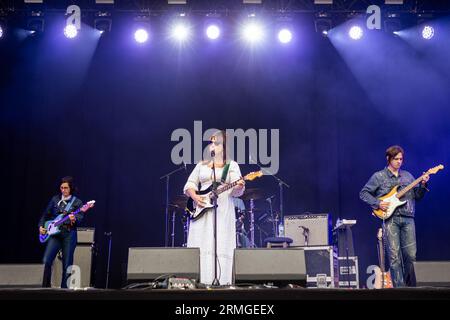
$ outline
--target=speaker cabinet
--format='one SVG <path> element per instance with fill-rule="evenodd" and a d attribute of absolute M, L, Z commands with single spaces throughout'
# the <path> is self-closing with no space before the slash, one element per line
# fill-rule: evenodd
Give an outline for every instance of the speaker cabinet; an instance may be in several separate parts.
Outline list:
<path fill-rule="evenodd" d="M 42 285 L 44 266 L 43 264 L 0 264 L 0 288 L 20 288 L 41 287 Z"/>
<path fill-rule="evenodd" d="M 422 261 L 420 262 L 415 262 L 414 267 L 416 278 L 416 284 L 418 287 L 423 286 L 449 287 L 450 287 L 450 261 Z"/>
<path fill-rule="evenodd" d="M 92 256 L 93 254 L 91 245 L 77 245 L 74 254 L 74 265 L 79 267 L 80 275 L 80 287 L 84 288 L 92 286 L 91 280 L 92 270 Z M 52 287 L 60 288 L 62 279 L 62 261 L 58 254 L 58 256 L 53 263 L 51 283 Z"/>
<path fill-rule="evenodd" d="M 137 247 L 129 249 L 127 271 L 127 282 L 149 281 L 164 276 L 173 276 L 192 279 L 199 281 L 200 277 L 200 248 L 170 248 L 164 247 L 160 248 L 156 247 L 154 248 Z"/>
<path fill-rule="evenodd" d="M 328 246 L 331 242 L 331 215 L 327 214 L 305 214 L 301 215 L 293 215 L 285 216 L 284 219 L 285 236 L 291 238 L 293 241 L 290 246 Z M 305 242 L 307 239 L 307 245 Z"/>
<path fill-rule="evenodd" d="M 270 282 L 277 283 L 297 283 L 304 284 L 306 281 L 306 271 L 304 250 L 297 248 L 257 248 L 255 249 L 235 249 L 234 256 L 234 269 L 235 283 L 241 283 L 245 282 L 252 283 L 266 283 Z"/>

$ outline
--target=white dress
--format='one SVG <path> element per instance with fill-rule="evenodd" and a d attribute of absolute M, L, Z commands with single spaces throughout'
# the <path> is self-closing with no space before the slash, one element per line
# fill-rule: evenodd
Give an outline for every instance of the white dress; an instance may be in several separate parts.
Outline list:
<path fill-rule="evenodd" d="M 218 257 L 217 270 L 217 275 L 220 285 L 232 285 L 233 256 L 236 247 L 235 212 L 233 197 L 240 197 L 245 189 L 238 191 L 233 189 L 221 193 L 218 198 L 217 219 L 217 253 Z M 212 284 L 214 277 L 214 253 L 213 222 L 214 210 L 211 209 L 196 221 L 190 220 L 187 247 L 200 247 L 200 282 L 206 284 Z M 201 190 L 205 190 L 212 184 L 213 178 L 213 169 L 200 162 L 194 169 L 184 187 L 184 194 L 189 188 L 198 191 L 199 181 L 201 184 Z M 231 161 L 225 182 L 228 183 L 236 181 L 242 176 L 238 165 L 235 161 Z M 219 182 L 222 176 L 223 168 L 216 168 L 216 178 Z"/>

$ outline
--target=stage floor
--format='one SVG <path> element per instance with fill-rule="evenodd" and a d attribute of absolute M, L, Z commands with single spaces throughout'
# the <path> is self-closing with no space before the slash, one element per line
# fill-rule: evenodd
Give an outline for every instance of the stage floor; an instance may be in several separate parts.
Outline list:
<path fill-rule="evenodd" d="M 25 288 L 0 288 L 0 300 L 43 300 L 47 299 L 68 300 L 170 300 L 179 301 L 183 300 L 215 301 L 231 300 L 235 301 L 244 300 L 273 300 L 278 301 L 313 300 L 410 300 L 450 300 L 450 288 L 428 287 L 387 289 L 372 290 L 364 289 L 335 289 L 275 288 L 237 288 L 217 289 L 123 289 L 117 290 L 95 289 L 91 288 L 75 290 L 59 289 Z"/>

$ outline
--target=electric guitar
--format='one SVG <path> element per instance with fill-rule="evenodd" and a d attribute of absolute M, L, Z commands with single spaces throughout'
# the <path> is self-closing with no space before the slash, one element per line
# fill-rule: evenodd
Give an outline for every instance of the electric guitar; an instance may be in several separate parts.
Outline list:
<path fill-rule="evenodd" d="M 430 169 L 403 189 L 397 193 L 398 186 L 393 187 L 390 192 L 383 196 L 377 199 L 385 202 L 389 202 L 389 208 L 385 211 L 379 209 L 373 210 L 373 215 L 383 220 L 390 218 L 398 206 L 399 207 L 403 205 L 408 201 L 400 200 L 403 196 L 421 182 L 423 178 L 426 174 L 430 175 L 435 174 L 440 170 L 441 170 L 445 167 L 442 164 Z"/>
<path fill-rule="evenodd" d="M 377 234 L 378 244 L 379 268 L 375 269 L 375 277 L 374 288 L 378 289 L 385 288 L 393 288 L 393 286 L 390 271 L 385 271 L 384 245 L 383 238 L 383 231 L 380 227 Z"/>
<path fill-rule="evenodd" d="M 47 230 L 45 234 L 39 234 L 39 239 L 41 243 L 45 243 L 52 236 L 60 233 L 61 232 L 60 227 L 62 225 L 68 220 L 70 219 L 68 214 L 59 214 L 55 219 L 51 220 L 45 222 L 44 228 Z M 83 210 L 85 210 L 85 212 L 89 209 L 93 207 L 95 203 L 95 200 L 91 200 L 85 204 L 80 208 L 70 214 L 76 215 L 78 214 Z"/>
<path fill-rule="evenodd" d="M 216 198 L 222 193 L 234 187 L 241 181 L 251 181 L 263 175 L 262 171 L 258 171 L 256 172 L 252 172 L 241 178 L 231 183 L 220 186 L 213 193 L 212 189 L 213 187 L 212 185 L 208 188 L 202 191 L 196 191 L 196 194 L 201 195 L 202 199 L 206 204 L 202 207 L 196 205 L 192 198 L 189 198 L 186 206 L 186 209 L 190 216 L 191 220 L 197 220 L 201 217 L 210 209 L 214 208 L 213 202 L 214 198 Z"/>

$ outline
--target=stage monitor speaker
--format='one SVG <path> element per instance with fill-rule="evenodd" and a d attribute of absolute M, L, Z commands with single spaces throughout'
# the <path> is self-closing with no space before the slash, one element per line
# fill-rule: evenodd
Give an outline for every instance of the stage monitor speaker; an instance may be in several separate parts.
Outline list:
<path fill-rule="evenodd" d="M 43 264 L 0 264 L 0 287 L 5 288 L 34 288 L 42 286 L 44 266 Z"/>
<path fill-rule="evenodd" d="M 200 276 L 200 248 L 179 248 L 157 247 L 151 248 L 139 247 L 129 248 L 127 272 L 127 282 L 133 282 L 153 280 L 160 277 L 166 276 L 172 276 L 193 279 L 199 282 Z"/>
<path fill-rule="evenodd" d="M 235 249 L 234 256 L 234 275 L 235 283 L 241 283 L 245 282 L 252 283 L 287 283 L 306 284 L 306 271 L 304 250 L 297 248 L 263 248 L 249 249 Z"/>
<path fill-rule="evenodd" d="M 331 229 L 332 223 L 330 214 L 311 214 L 296 215 L 288 215 L 284 217 L 285 236 L 292 239 L 294 241 L 289 245 L 294 246 L 327 246 L 331 244 Z M 307 237 L 307 245 L 305 242 Z"/>
<path fill-rule="evenodd" d="M 80 276 L 80 287 L 82 288 L 91 287 L 92 285 L 91 281 L 92 269 L 92 245 L 77 245 L 74 254 L 74 259 L 73 264 L 79 267 Z M 58 256 L 54 261 L 52 271 L 52 276 L 51 283 L 52 287 L 61 288 L 62 272 L 62 261 Z"/>
<path fill-rule="evenodd" d="M 450 261 L 419 261 L 414 263 L 414 267 L 416 278 L 416 284 L 418 287 L 423 286 L 449 287 L 450 287 Z"/>

